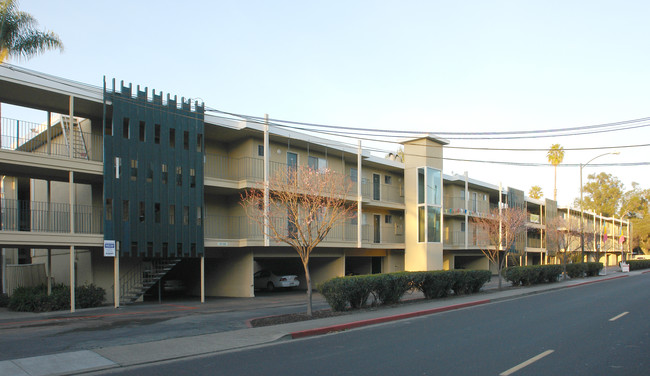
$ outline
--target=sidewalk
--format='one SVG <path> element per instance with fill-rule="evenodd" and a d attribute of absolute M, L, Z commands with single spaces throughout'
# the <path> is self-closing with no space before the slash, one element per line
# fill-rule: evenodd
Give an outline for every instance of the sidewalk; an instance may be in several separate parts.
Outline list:
<path fill-rule="evenodd" d="M 97 370 L 117 368 L 220 352 L 270 343 L 282 339 L 300 338 L 359 327 L 469 307 L 528 295 L 642 274 L 644 271 L 622 273 L 612 267 L 605 276 L 563 281 L 557 283 L 497 290 L 495 281 L 491 281 L 483 293 L 472 295 L 446 298 L 358 312 L 352 314 L 266 327 L 239 329 L 209 334 L 102 348 L 26 358 L 0 361 L 0 375 L 8 376 L 80 374 Z M 262 310 L 258 316 L 265 316 Z M 0 315 L 0 319 L 5 319 L 4 315 Z"/>

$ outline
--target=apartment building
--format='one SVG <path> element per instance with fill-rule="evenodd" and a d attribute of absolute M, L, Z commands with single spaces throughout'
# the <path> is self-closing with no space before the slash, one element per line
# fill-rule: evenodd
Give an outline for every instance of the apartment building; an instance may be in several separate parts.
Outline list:
<path fill-rule="evenodd" d="M 371 154 L 360 142 L 351 145 L 258 121 L 223 117 L 207 111 L 202 103 L 112 81 L 96 87 L 4 64 L 0 66 L 0 102 L 46 111 L 48 115 L 42 123 L 28 123 L 15 119 L 3 119 L 0 131 L 0 170 L 2 186 L 0 245 L 3 249 L 3 289 L 8 287 L 22 264 L 32 268 L 31 274 L 51 276 L 55 283 L 94 283 L 105 288 L 110 302 L 140 300 L 145 292 L 157 289 L 165 279 L 181 279 L 189 295 L 254 297 L 253 274 L 262 268 L 302 275 L 302 267 L 294 249 L 268 241 L 259 225 L 249 219 L 240 203 L 244 190 L 258 186 L 275 171 L 302 164 L 315 169 L 328 168 L 348 176 L 354 187 L 348 199 L 359 207 L 356 218 L 336 227 L 315 250 L 309 262 L 314 283 L 337 276 L 410 270 L 493 269 L 481 251 L 488 239 L 473 224 L 472 217 L 485 216 L 500 205 L 518 206 L 528 210 L 528 233 L 516 243 L 523 263 L 534 264 L 550 262 L 545 242 L 545 219 L 559 214 L 555 201 L 526 199 L 522 191 L 473 180 L 467 175 L 443 175 L 444 139 L 428 134 L 402 141 L 406 157 L 404 161 Z M 104 256 L 104 241 L 115 241 L 117 258 Z M 626 247 L 607 247 L 612 263 Z M 611 234 L 629 225 L 625 221 L 611 222 Z"/>

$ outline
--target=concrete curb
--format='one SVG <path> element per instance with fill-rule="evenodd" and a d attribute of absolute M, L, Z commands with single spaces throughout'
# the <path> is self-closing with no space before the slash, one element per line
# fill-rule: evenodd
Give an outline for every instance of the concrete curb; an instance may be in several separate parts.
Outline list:
<path fill-rule="evenodd" d="M 591 284 L 606 281 L 628 277 L 630 275 L 623 275 L 589 281 L 553 288 L 527 292 L 511 296 L 492 299 L 486 299 L 465 303 L 452 305 L 430 309 L 388 316 L 340 324 L 294 332 L 290 332 L 290 338 L 295 339 L 303 338 L 337 332 L 367 326 L 383 323 L 396 321 L 410 318 L 428 315 L 475 306 L 532 295 L 567 288 L 577 287 Z"/>

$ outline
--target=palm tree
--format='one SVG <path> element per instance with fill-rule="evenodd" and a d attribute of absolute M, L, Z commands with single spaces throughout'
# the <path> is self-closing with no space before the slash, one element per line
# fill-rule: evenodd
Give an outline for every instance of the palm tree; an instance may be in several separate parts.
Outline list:
<path fill-rule="evenodd" d="M 36 29 L 38 22 L 34 17 L 27 13 L 18 10 L 18 2 L 15 0 L 0 0 L 0 63 L 4 62 L 6 58 L 11 57 L 30 58 L 46 50 L 53 49 L 63 50 L 63 44 L 57 35 L 50 31 L 41 31 Z"/>
<path fill-rule="evenodd" d="M 547 156 L 549 163 L 553 165 L 555 170 L 554 185 L 554 200 L 557 201 L 557 167 L 563 160 L 565 153 L 563 147 L 558 144 L 553 144 L 547 152 Z"/>

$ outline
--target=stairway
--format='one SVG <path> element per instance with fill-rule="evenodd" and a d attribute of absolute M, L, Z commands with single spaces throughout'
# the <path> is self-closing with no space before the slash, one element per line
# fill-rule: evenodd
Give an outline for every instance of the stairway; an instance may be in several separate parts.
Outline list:
<path fill-rule="evenodd" d="M 148 290 L 158 282 L 175 266 L 182 260 L 180 259 L 154 259 L 150 261 L 143 261 L 120 277 L 121 281 L 120 286 L 120 304 L 130 304 L 135 302 Z"/>
<path fill-rule="evenodd" d="M 87 148 L 84 137 L 78 122 L 75 118 L 72 123 L 73 153 L 73 158 L 84 159 L 88 160 L 88 153 Z M 61 122 L 61 126 L 66 146 L 70 149 L 69 141 L 70 123 L 70 117 L 62 117 Z"/>

